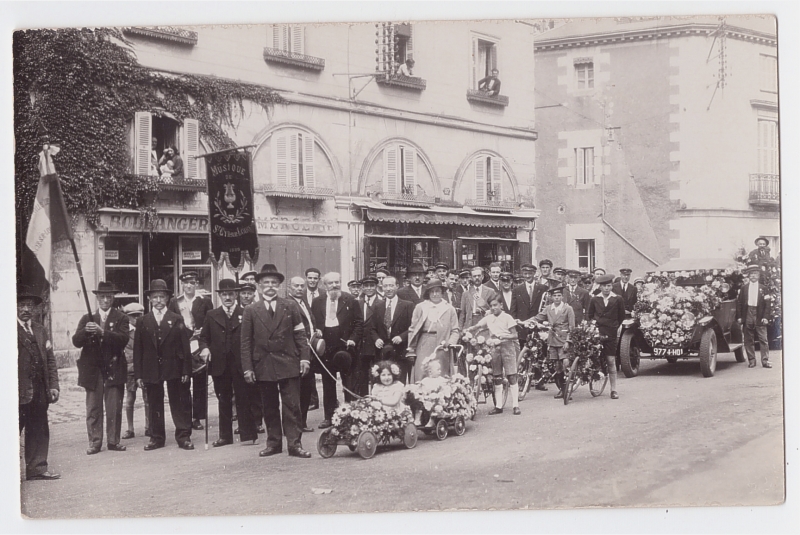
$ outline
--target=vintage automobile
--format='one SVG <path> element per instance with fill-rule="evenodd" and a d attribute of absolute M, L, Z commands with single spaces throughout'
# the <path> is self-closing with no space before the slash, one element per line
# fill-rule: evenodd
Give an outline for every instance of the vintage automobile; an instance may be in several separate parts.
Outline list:
<path fill-rule="evenodd" d="M 648 309 L 648 303 L 644 303 L 641 296 L 634 313 L 634 317 L 623 322 L 619 343 L 619 353 L 621 369 L 627 378 L 637 377 L 641 359 L 666 359 L 670 364 L 682 359 L 699 359 L 700 367 L 704 377 L 712 377 L 716 369 L 718 354 L 733 352 L 737 362 L 745 362 L 742 328 L 736 320 L 736 292 L 742 280 L 735 261 L 724 259 L 672 259 L 647 275 L 652 280 L 659 281 L 672 280 L 671 287 L 689 287 L 697 295 L 704 287 L 708 295 L 713 293 L 715 306 L 706 308 L 706 314 L 699 315 L 688 312 L 690 306 L 698 307 L 688 299 L 678 306 L 688 309 L 644 312 Z M 659 327 L 674 329 L 665 334 Z M 669 304 L 677 301 L 671 296 L 667 296 Z M 669 290 L 658 288 L 666 296 Z M 660 316 L 662 324 L 656 324 Z"/>

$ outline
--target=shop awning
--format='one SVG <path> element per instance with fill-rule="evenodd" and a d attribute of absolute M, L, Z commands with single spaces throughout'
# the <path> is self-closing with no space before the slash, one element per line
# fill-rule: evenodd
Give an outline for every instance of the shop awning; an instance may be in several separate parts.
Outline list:
<path fill-rule="evenodd" d="M 439 236 L 417 235 L 409 236 L 411 235 L 399 235 L 377 234 L 364 234 L 365 237 L 372 238 L 402 239 L 411 239 L 415 240 L 426 239 L 433 239 L 438 240 L 441 238 Z"/>
<path fill-rule="evenodd" d="M 401 223 L 440 224 L 449 224 L 495 228 L 524 228 L 530 226 L 541 213 L 537 210 L 533 210 L 501 215 L 480 213 L 467 207 L 433 207 L 425 209 L 415 208 L 385 207 L 381 204 L 369 201 L 363 204 L 355 203 L 367 209 L 367 219 L 374 221 Z"/>
<path fill-rule="evenodd" d="M 512 238 L 504 238 L 491 236 L 487 236 L 479 237 L 471 236 L 469 237 L 458 237 L 457 239 L 461 240 L 482 241 L 498 241 L 517 242 L 520 240 Z"/>

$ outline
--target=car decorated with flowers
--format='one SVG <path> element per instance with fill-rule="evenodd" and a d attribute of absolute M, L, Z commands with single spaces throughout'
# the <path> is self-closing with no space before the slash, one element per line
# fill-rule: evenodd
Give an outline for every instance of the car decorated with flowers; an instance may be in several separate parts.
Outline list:
<path fill-rule="evenodd" d="M 742 329 L 736 321 L 736 296 L 743 279 L 740 268 L 733 259 L 673 259 L 647 275 L 633 311 L 633 317 L 623 322 L 619 346 L 620 365 L 626 377 L 636 377 L 641 359 L 665 359 L 672 364 L 681 359 L 698 359 L 702 373 L 706 378 L 715 374 L 718 354 L 733 352 L 737 362 L 745 362 Z"/>

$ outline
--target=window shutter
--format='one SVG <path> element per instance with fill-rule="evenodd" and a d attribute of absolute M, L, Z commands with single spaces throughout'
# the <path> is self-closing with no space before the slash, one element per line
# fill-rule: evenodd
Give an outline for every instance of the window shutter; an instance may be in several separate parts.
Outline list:
<path fill-rule="evenodd" d="M 498 69 L 497 58 L 497 44 L 494 44 L 489 48 L 490 52 L 490 63 L 489 72 L 486 74 L 491 74 L 491 70 Z"/>
<path fill-rule="evenodd" d="M 185 169 L 185 175 L 187 179 L 199 179 L 199 164 L 197 158 L 199 154 L 199 122 L 195 119 L 184 119 L 184 134 L 185 140 L 184 144 L 183 157 Z"/>
<path fill-rule="evenodd" d="M 315 143 L 314 136 L 308 134 L 304 134 L 303 139 L 303 158 L 304 180 L 304 185 L 309 188 L 314 188 L 315 186 L 314 149 L 314 145 Z"/>
<path fill-rule="evenodd" d="M 413 25 L 409 25 L 409 35 L 406 44 L 406 59 L 413 58 Z"/>
<path fill-rule="evenodd" d="M 385 193 L 397 193 L 398 189 L 398 146 L 390 146 L 385 148 L 383 156 L 384 162 L 383 187 Z"/>
<path fill-rule="evenodd" d="M 475 199 L 477 203 L 481 203 L 485 202 L 486 185 L 485 168 L 485 157 L 479 157 L 474 162 L 475 192 Z"/>
<path fill-rule="evenodd" d="M 596 155 L 593 147 L 586 149 L 586 174 L 587 172 L 586 184 L 599 183 L 599 180 L 595 171 L 597 167 Z"/>
<path fill-rule="evenodd" d="M 289 162 L 288 151 L 288 135 L 285 133 L 275 133 L 271 144 L 272 152 L 272 180 L 274 184 L 280 187 L 286 187 L 288 184 L 288 166 Z"/>
<path fill-rule="evenodd" d="M 299 175 L 298 156 L 300 148 L 298 141 L 298 136 L 295 132 L 288 135 L 289 141 L 289 173 L 290 185 L 297 188 L 299 185 Z"/>
<path fill-rule="evenodd" d="M 150 112 L 136 112 L 135 117 L 135 148 L 134 173 L 138 175 L 150 175 L 150 157 L 151 149 L 150 145 L 152 137 L 152 118 Z"/>
<path fill-rule="evenodd" d="M 300 25 L 294 25 L 290 27 L 291 31 L 291 52 L 298 54 L 304 54 L 304 41 L 305 37 L 304 33 L 305 27 Z"/>
<path fill-rule="evenodd" d="M 494 193 L 494 200 L 502 200 L 502 195 L 501 185 L 502 183 L 502 160 L 496 157 L 491 159 L 491 178 L 492 190 Z"/>
<path fill-rule="evenodd" d="M 479 44 L 477 38 L 472 38 L 472 89 L 478 89 L 478 81 L 482 78 L 478 76 L 479 54 Z"/>
<path fill-rule="evenodd" d="M 576 185 L 580 186 L 581 185 L 585 184 L 584 163 L 584 150 L 580 148 L 575 149 L 576 161 Z"/>
<path fill-rule="evenodd" d="M 416 166 L 417 154 L 415 149 L 410 147 L 404 147 L 404 168 L 403 185 L 408 192 L 412 195 L 416 195 Z"/>

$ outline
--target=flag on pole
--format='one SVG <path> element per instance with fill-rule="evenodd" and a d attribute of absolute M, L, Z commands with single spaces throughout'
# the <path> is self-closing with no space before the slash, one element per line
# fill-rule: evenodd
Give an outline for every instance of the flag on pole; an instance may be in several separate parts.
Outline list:
<path fill-rule="evenodd" d="M 39 164 L 40 178 L 33 210 L 27 231 L 26 244 L 36 257 L 43 269 L 47 280 L 52 283 L 51 264 L 52 246 L 62 240 L 73 240 L 73 235 L 69 215 L 67 211 L 56 170 L 51 157 L 61 150 L 56 145 L 45 145 L 43 151 L 39 153 Z"/>

